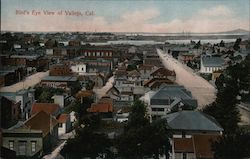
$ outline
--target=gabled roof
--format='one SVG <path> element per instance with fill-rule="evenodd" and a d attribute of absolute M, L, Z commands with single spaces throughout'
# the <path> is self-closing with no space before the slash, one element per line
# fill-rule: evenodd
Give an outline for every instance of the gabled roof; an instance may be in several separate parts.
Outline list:
<path fill-rule="evenodd" d="M 113 112 L 113 105 L 109 103 L 93 103 L 89 109 L 88 108 L 88 112 L 97 113 L 102 113 Z"/>
<path fill-rule="evenodd" d="M 31 117 L 27 120 L 25 121 L 24 125 L 31 129 L 36 130 L 42 130 L 43 134 L 43 136 L 45 136 L 50 133 L 50 130 L 55 127 L 58 123 L 56 119 L 45 112 L 43 111 L 41 111 L 37 113 Z"/>
<path fill-rule="evenodd" d="M 183 86 L 173 85 L 169 85 L 164 87 L 159 90 L 154 95 L 151 99 L 171 99 L 175 98 L 188 99 L 192 99 L 192 96 L 190 92 L 186 90 Z"/>
<path fill-rule="evenodd" d="M 51 103 L 34 103 L 32 106 L 31 111 L 31 115 L 35 114 L 39 112 L 43 111 L 50 115 L 54 115 L 58 113 L 60 111 L 60 107 L 59 104 Z"/>
<path fill-rule="evenodd" d="M 173 71 L 168 70 L 168 69 L 162 67 L 160 68 L 159 68 L 153 72 L 152 71 L 151 76 L 176 76 L 175 72 Z"/>
<path fill-rule="evenodd" d="M 163 84 L 164 83 L 169 84 L 173 84 L 174 82 L 168 79 L 164 78 L 165 79 L 159 78 L 154 78 L 150 79 L 144 82 L 144 86 L 149 87 L 151 87 L 155 84 Z"/>
<path fill-rule="evenodd" d="M 133 77 L 140 77 L 140 73 L 136 70 L 133 70 L 128 72 L 128 76 Z"/>
<path fill-rule="evenodd" d="M 207 67 L 219 67 L 223 66 L 224 62 L 224 61 L 221 57 L 207 56 L 203 56 L 201 59 L 204 66 Z"/>
<path fill-rule="evenodd" d="M 58 123 L 66 123 L 66 122 L 69 118 L 70 117 L 69 114 L 61 114 L 57 119 Z"/>
<path fill-rule="evenodd" d="M 166 120 L 170 129 L 177 130 L 182 130 L 201 131 L 223 131 L 223 129 L 214 119 L 214 118 L 208 115 L 202 113 L 198 111 L 180 111 L 178 112 L 169 114 L 164 117 Z"/>

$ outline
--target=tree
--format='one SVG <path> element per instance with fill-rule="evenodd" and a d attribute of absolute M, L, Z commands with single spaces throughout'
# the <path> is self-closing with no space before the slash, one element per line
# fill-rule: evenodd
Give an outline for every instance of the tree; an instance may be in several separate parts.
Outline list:
<path fill-rule="evenodd" d="M 216 142 L 213 144 L 212 148 L 215 153 L 214 156 L 217 159 L 238 159 L 250 157 L 250 133 L 249 131 L 245 131 L 241 130 L 239 131 L 237 131 L 236 134 L 224 135 Z"/>
<path fill-rule="evenodd" d="M 94 133 L 91 129 L 87 128 L 83 128 L 78 131 L 76 136 L 72 139 L 68 139 L 66 144 L 62 150 L 61 153 L 67 158 L 72 159 L 76 159 L 84 157 L 89 157 L 93 159 L 97 158 L 98 157 L 103 157 L 104 154 L 108 153 L 109 149 L 110 145 L 111 147 L 111 142 L 105 134 Z"/>
<path fill-rule="evenodd" d="M 225 43 L 222 39 L 219 45 L 221 47 L 225 47 Z"/>
<path fill-rule="evenodd" d="M 246 96 L 249 96 L 250 84 L 250 80 L 249 76 L 250 70 L 250 56 L 247 56 L 246 59 L 239 64 L 230 65 L 223 73 L 216 81 L 217 91 L 217 97 L 214 103 L 206 107 L 203 111 L 208 114 L 214 117 L 222 126 L 225 130 L 225 133 L 234 133 L 238 128 L 238 123 L 240 120 L 240 115 L 238 110 L 236 106 L 239 101 L 240 103 L 240 99 L 239 97 L 243 97 L 241 100 L 245 100 Z M 246 92 L 248 93 L 243 93 Z"/>
<path fill-rule="evenodd" d="M 156 121 L 150 124 L 149 120 L 146 114 L 146 108 L 143 102 L 137 100 L 132 104 L 131 112 L 129 116 L 129 120 L 125 128 L 124 133 L 117 137 L 116 141 L 116 145 L 118 149 L 118 152 L 121 157 L 130 158 L 139 158 L 148 157 L 159 158 L 159 154 L 166 154 L 170 150 L 170 146 L 168 138 L 168 133 L 166 129 L 166 122 L 162 120 Z"/>
<path fill-rule="evenodd" d="M 128 65 L 126 71 L 130 71 L 138 69 L 136 68 L 138 67 L 134 64 L 132 65 Z"/>
<path fill-rule="evenodd" d="M 236 51 L 240 49 L 239 44 L 240 44 L 242 39 L 241 38 L 237 38 L 233 47 L 235 49 L 233 50 L 237 50 Z"/>

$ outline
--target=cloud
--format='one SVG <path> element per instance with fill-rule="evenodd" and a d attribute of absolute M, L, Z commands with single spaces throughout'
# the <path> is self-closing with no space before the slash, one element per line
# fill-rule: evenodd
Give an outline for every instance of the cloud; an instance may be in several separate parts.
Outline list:
<path fill-rule="evenodd" d="M 233 11 L 227 7 L 223 5 L 219 5 L 211 8 L 205 9 L 200 10 L 198 14 L 205 17 L 207 16 L 211 17 L 220 16 L 225 16 L 227 17 L 233 15 Z"/>

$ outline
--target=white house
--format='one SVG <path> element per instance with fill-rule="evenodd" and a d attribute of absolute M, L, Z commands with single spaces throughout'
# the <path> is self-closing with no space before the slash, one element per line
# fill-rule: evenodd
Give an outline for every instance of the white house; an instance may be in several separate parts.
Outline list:
<path fill-rule="evenodd" d="M 202 57 L 201 58 L 201 62 L 200 73 L 213 73 L 215 71 L 222 70 L 224 67 L 224 60 L 220 57 L 208 56 L 204 56 Z"/>
<path fill-rule="evenodd" d="M 86 72 L 86 64 L 82 63 L 77 64 L 73 65 L 71 67 L 72 72 L 77 73 L 80 75 L 84 75 Z"/>
<path fill-rule="evenodd" d="M 61 114 L 58 118 L 57 120 L 59 124 L 58 129 L 58 133 L 59 137 L 64 134 L 68 133 L 71 129 L 71 125 L 70 116 L 69 114 Z"/>

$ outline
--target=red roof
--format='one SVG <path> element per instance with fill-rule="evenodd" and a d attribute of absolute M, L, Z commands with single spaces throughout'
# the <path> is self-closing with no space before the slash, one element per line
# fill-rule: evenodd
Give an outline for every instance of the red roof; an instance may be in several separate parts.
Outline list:
<path fill-rule="evenodd" d="M 31 117 L 27 120 L 25 121 L 24 125 L 29 128 L 35 130 L 42 130 L 43 134 L 43 136 L 45 136 L 49 133 L 51 128 L 54 128 L 57 124 L 58 123 L 56 119 L 45 112 L 43 111 L 41 111 L 37 113 Z"/>
<path fill-rule="evenodd" d="M 31 115 L 35 114 L 41 111 L 43 111 L 50 115 L 57 113 L 60 109 L 60 106 L 58 104 L 52 103 L 35 103 L 32 105 L 31 114 Z"/>
<path fill-rule="evenodd" d="M 113 108 L 112 104 L 108 103 L 94 103 L 90 106 L 92 107 L 88 109 L 88 112 L 93 112 L 94 113 L 101 112 L 102 113 L 113 112 Z"/>
<path fill-rule="evenodd" d="M 58 123 L 66 123 L 66 122 L 69 118 L 70 117 L 69 114 L 61 114 L 57 119 Z"/>

